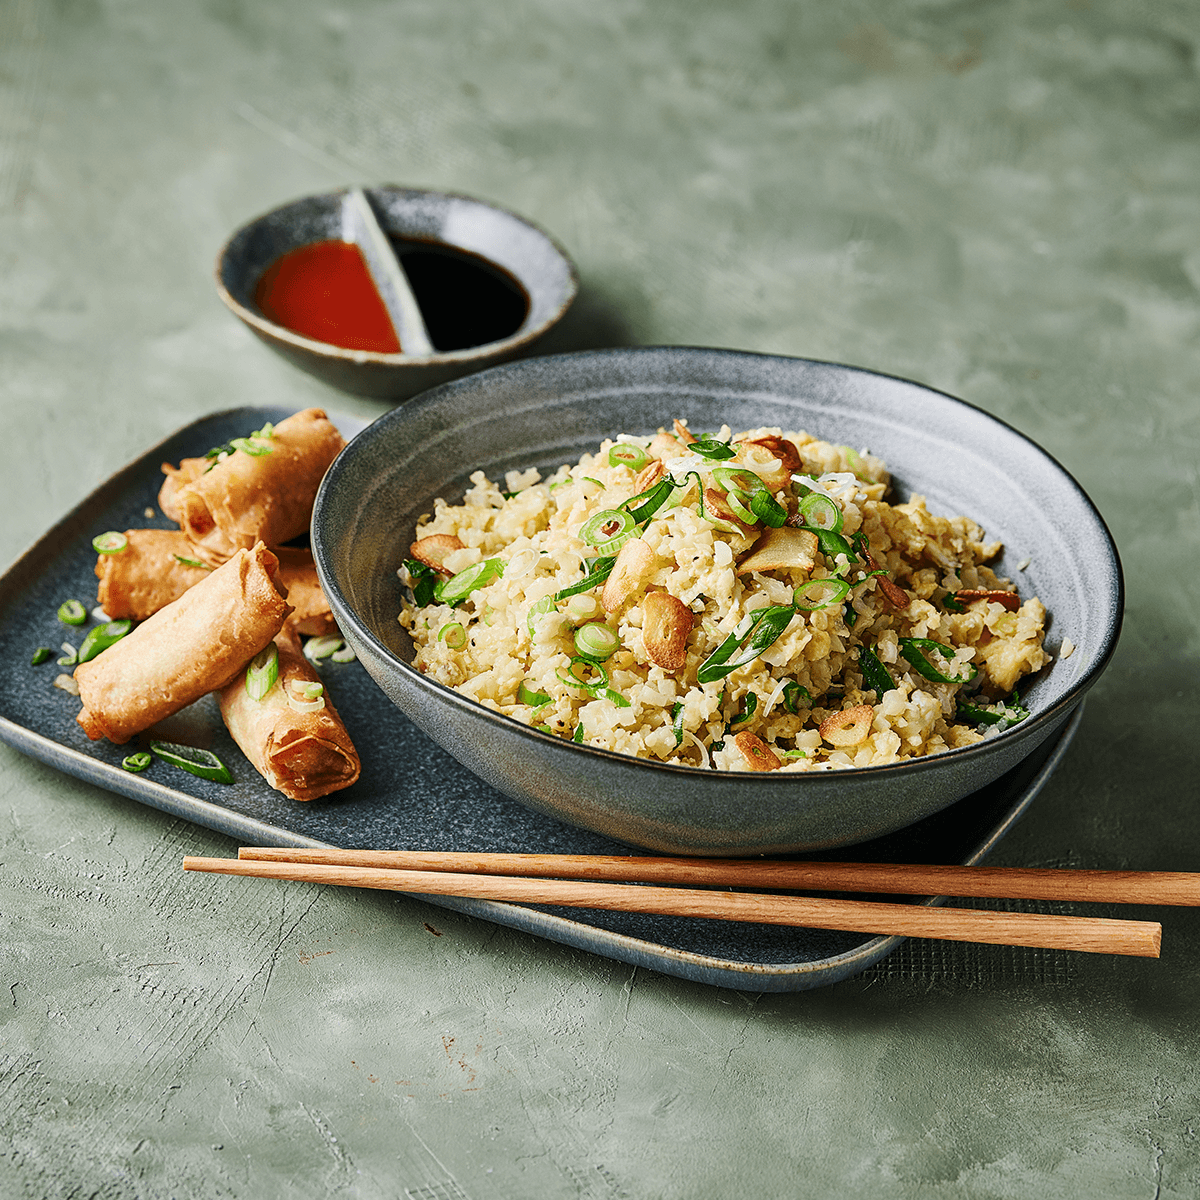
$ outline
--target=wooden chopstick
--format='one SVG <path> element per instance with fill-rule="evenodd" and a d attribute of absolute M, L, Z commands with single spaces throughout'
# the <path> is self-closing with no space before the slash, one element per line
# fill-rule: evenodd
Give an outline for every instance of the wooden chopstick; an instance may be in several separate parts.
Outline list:
<path fill-rule="evenodd" d="M 251 876 L 518 903 L 543 904 L 818 928 L 855 932 L 1159 957 L 1162 926 L 1149 922 L 999 912 L 681 888 L 385 868 L 244 859 L 188 858 L 183 859 L 183 869 Z"/>
<path fill-rule="evenodd" d="M 242 847 L 238 858 L 266 861 L 565 878 L 820 891 L 835 891 L 1114 903 L 1200 905 L 1200 873 L 996 867 L 653 857 L 442 852 Z"/>

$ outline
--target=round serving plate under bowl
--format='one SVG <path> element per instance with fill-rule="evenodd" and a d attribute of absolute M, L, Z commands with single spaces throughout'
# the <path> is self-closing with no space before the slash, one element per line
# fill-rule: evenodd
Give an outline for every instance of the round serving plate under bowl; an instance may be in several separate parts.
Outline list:
<path fill-rule="evenodd" d="M 1116 549 L 1102 518 L 1075 480 L 1040 447 L 1001 421 L 960 400 L 918 384 L 842 365 L 716 349 L 665 347 L 583 352 L 498 367 L 431 390 L 377 420 L 354 439 L 328 472 L 315 504 L 312 541 L 317 567 L 339 626 L 372 677 L 402 711 L 445 749 L 494 787 L 537 810 L 625 842 L 665 853 L 729 856 L 810 851 L 872 839 L 926 818 L 1003 775 L 1060 729 L 1108 663 L 1117 641 L 1123 610 L 1123 584 Z M 1050 614 L 1046 647 L 1055 660 L 1021 690 L 1030 718 L 976 745 L 880 767 L 817 772 L 727 773 L 675 766 L 573 744 L 493 712 L 414 670 L 411 642 L 396 620 L 405 599 L 397 574 L 421 516 L 432 511 L 435 497 L 458 503 L 474 470 L 502 480 L 505 471 L 537 466 L 545 475 L 619 433 L 650 434 L 679 416 L 697 431 L 775 426 L 880 455 L 892 473 L 894 502 L 923 494 L 935 515 L 968 515 L 1006 546 L 995 570 L 1016 580 L 1022 597 L 1039 596 Z"/>

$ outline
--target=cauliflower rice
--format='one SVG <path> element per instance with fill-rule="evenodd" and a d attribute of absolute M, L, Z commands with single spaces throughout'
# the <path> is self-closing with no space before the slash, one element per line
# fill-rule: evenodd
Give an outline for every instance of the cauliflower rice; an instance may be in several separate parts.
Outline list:
<path fill-rule="evenodd" d="M 984 565 L 1001 551 L 970 518 L 933 516 L 920 495 L 901 505 L 886 501 L 890 480 L 883 462 L 868 453 L 773 428 L 699 436 L 677 422 L 652 438 L 625 434 L 544 479 L 536 469 L 507 473 L 503 490 L 479 471 L 457 506 L 438 498 L 433 515 L 422 519 L 402 576 L 415 595 L 398 617 L 416 645 L 416 669 L 487 707 L 562 738 L 634 756 L 706 769 L 807 771 L 882 765 L 968 745 L 1026 716 L 1013 692 L 1019 680 L 1050 661 L 1043 647 L 1045 608 Z"/>

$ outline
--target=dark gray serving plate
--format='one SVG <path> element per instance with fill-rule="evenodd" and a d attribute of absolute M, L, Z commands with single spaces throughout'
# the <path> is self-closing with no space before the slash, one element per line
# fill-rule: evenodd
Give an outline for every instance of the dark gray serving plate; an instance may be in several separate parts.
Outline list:
<path fill-rule="evenodd" d="M 0 701 L 0 737 L 19 750 L 86 781 L 251 844 L 580 853 L 629 853 L 628 847 L 526 808 L 482 782 L 409 722 L 356 663 L 325 665 L 323 675 L 363 758 L 363 776 L 353 787 L 333 798 L 303 804 L 289 801 L 267 786 L 231 742 L 210 696 L 172 720 L 162 735 L 211 748 L 229 764 L 237 780 L 231 787 L 204 781 L 157 761 L 142 775 L 127 774 L 119 763 L 134 747 L 89 742 L 75 721 L 80 701 L 51 685 L 60 669 L 53 659 L 37 668 L 29 664 L 34 647 L 81 641 L 81 633 L 57 622 L 57 605 L 69 597 L 95 604 L 93 536 L 106 530 L 170 524 L 144 518 L 161 482 L 160 462 L 196 454 L 289 413 L 277 408 L 242 408 L 202 418 L 156 446 L 109 480 L 66 516 L 0 576 L 0 654 L 10 666 Z M 426 897 L 433 903 L 622 961 L 702 982 L 756 991 L 800 990 L 835 982 L 865 969 L 891 951 L 901 939 L 832 932 Z M 893 835 L 821 856 L 899 862 L 974 863 L 983 857 L 1026 809 L 1060 761 L 1081 717 L 1078 709 L 1063 730 L 1003 777 L 938 814 Z M 349 437 L 362 423 L 338 416 L 337 423 Z"/>

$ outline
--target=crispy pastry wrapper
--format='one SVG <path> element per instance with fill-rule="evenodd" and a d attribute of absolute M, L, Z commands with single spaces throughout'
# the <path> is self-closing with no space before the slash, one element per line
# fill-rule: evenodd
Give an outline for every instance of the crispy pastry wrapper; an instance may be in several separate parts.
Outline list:
<path fill-rule="evenodd" d="M 212 567 L 189 565 L 182 559 L 197 562 L 196 550 L 184 532 L 177 530 L 125 530 L 128 545 L 120 552 L 98 555 L 95 572 L 100 581 L 97 590 L 97 601 L 111 619 L 127 618 L 142 622 L 211 574 Z M 272 550 L 278 561 L 277 577 L 292 609 L 287 622 L 298 634 L 325 635 L 338 632 L 331 611 L 319 583 L 311 552 L 307 549 L 284 547 Z"/>
<path fill-rule="evenodd" d="M 128 545 L 120 552 L 98 555 L 95 572 L 100 581 L 97 590 L 98 603 L 112 619 L 125 618 L 143 621 L 184 594 L 188 590 L 211 574 L 211 567 L 190 565 L 180 560 L 187 559 L 197 562 L 196 552 L 185 534 L 177 530 L 125 530 Z"/>
<path fill-rule="evenodd" d="M 303 801 L 319 798 L 351 786 L 359 777 L 361 762 L 343 723 L 326 692 L 324 708 L 314 712 L 296 712 L 288 704 L 285 688 L 290 680 L 320 682 L 319 676 L 304 656 L 298 638 L 288 625 L 273 639 L 278 652 L 279 679 L 261 700 L 253 700 L 246 689 L 243 671 L 220 692 L 220 710 L 228 730 L 248 759 L 272 787 L 293 799 Z"/>
<path fill-rule="evenodd" d="M 118 745 L 230 681 L 279 632 L 290 609 L 276 579 L 277 559 L 262 545 L 242 551 L 92 660 L 77 667 L 74 674 L 84 706 L 77 719 L 92 741 L 104 736 Z"/>
<path fill-rule="evenodd" d="M 271 437 L 260 441 L 270 451 L 256 455 L 237 449 L 197 478 L 178 489 L 174 496 L 179 522 L 203 560 L 216 564 L 260 540 L 269 545 L 282 545 L 307 530 L 317 489 L 328 467 L 346 443 L 322 409 L 312 408 L 291 416 L 275 426 Z"/>
<path fill-rule="evenodd" d="M 318 636 L 338 633 L 329 604 L 320 585 L 311 551 L 303 548 L 280 547 L 273 549 L 279 561 L 279 577 L 287 592 L 288 601 L 294 610 L 287 619 L 287 626 L 298 634 Z"/>
<path fill-rule="evenodd" d="M 210 459 L 206 458 L 184 458 L 177 468 L 166 462 L 161 464 L 161 469 L 166 477 L 158 495 L 159 508 L 168 519 L 179 523 L 180 519 L 176 497 L 180 488 L 200 477 L 210 465 Z"/>

